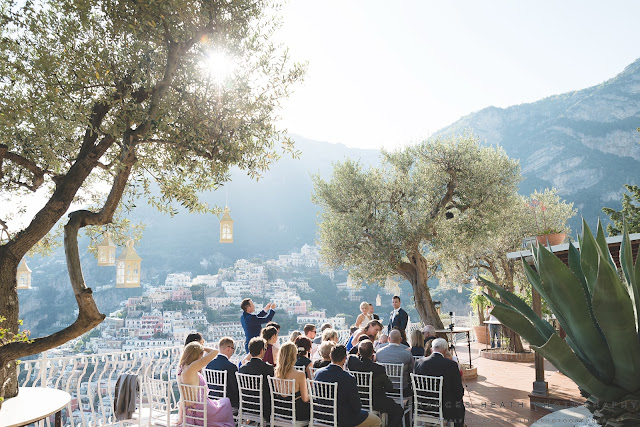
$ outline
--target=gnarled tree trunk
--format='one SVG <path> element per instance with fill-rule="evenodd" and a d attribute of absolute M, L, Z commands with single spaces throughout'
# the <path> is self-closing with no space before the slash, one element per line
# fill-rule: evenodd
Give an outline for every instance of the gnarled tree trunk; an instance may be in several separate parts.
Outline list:
<path fill-rule="evenodd" d="M 398 268 L 398 273 L 412 284 L 414 295 L 415 305 L 422 322 L 426 325 L 431 325 L 438 329 L 444 329 L 443 324 L 438 314 L 430 294 L 427 282 L 429 277 L 429 270 L 427 261 L 418 250 L 409 256 L 409 263 L 403 262 Z"/>
<path fill-rule="evenodd" d="M 17 282 L 16 277 L 19 261 L 3 248 L 0 248 L 0 315 L 6 318 L 5 322 L 0 323 L 0 328 L 8 329 L 9 334 L 14 334 L 18 333 L 18 303 Z M 0 353 L 0 408 L 2 405 L 2 400 L 15 396 L 18 392 L 17 367 L 15 361 L 4 358 Z"/>

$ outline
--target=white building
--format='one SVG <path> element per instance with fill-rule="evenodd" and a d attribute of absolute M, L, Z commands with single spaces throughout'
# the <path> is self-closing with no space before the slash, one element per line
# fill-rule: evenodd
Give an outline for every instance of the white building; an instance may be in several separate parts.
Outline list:
<path fill-rule="evenodd" d="M 191 274 L 190 272 L 184 272 L 182 273 L 172 273 L 168 275 L 165 281 L 165 285 L 171 287 L 171 288 L 180 286 L 185 287 L 190 287 L 192 283 Z"/>
<path fill-rule="evenodd" d="M 198 275 L 193 279 L 192 284 L 194 284 L 203 285 L 207 287 L 211 287 L 214 288 L 218 286 L 219 282 L 219 276 L 217 275 Z"/>

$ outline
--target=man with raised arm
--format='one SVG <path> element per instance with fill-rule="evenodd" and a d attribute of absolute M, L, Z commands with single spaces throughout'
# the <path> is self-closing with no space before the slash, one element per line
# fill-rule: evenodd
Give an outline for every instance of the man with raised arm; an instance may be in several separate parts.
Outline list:
<path fill-rule="evenodd" d="M 276 304 L 271 302 L 266 305 L 263 310 L 258 313 L 255 313 L 255 307 L 254 302 L 249 298 L 242 300 L 241 307 L 243 311 L 240 321 L 245 333 L 245 351 L 248 352 L 248 346 L 251 339 L 260 335 L 261 325 L 270 322 L 275 314 Z"/>

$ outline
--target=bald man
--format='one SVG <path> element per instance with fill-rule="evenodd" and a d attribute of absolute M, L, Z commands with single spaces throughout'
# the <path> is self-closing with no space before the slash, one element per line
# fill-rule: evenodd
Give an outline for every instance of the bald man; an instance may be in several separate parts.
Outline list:
<path fill-rule="evenodd" d="M 406 389 L 410 384 L 410 373 L 413 372 L 413 368 L 414 360 L 409 348 L 402 344 L 402 335 L 399 330 L 395 329 L 389 333 L 389 344 L 376 352 L 376 361 L 380 363 L 386 363 L 403 364 L 403 384 Z"/>

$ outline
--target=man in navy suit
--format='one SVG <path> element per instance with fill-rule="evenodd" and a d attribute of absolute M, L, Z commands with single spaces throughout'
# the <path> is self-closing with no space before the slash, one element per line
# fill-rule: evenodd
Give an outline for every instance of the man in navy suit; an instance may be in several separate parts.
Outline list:
<path fill-rule="evenodd" d="M 392 305 L 394 309 L 390 314 L 387 334 L 390 334 L 391 330 L 395 328 L 406 332 L 406 328 L 408 323 L 409 318 L 407 312 L 401 308 L 401 301 L 399 296 L 395 295 L 392 299 Z"/>
<path fill-rule="evenodd" d="M 251 355 L 251 359 L 244 365 L 239 368 L 239 373 L 243 374 L 258 375 L 263 375 L 263 414 L 267 421 L 270 417 L 271 404 L 270 397 L 270 391 L 268 383 L 267 376 L 274 376 L 274 367 L 271 365 L 263 361 L 262 359 L 266 350 L 266 341 L 260 337 L 253 337 L 249 344 L 249 352 Z"/>
<path fill-rule="evenodd" d="M 447 341 L 441 338 L 436 338 L 431 342 L 432 348 L 432 354 L 426 358 L 422 358 L 416 363 L 415 370 L 416 374 L 432 376 L 442 376 L 442 394 L 443 416 L 446 421 L 453 421 L 456 427 L 461 427 L 464 425 L 465 409 L 463 402 L 464 389 L 462 385 L 460 370 L 457 363 L 445 357 L 448 346 Z"/>
<path fill-rule="evenodd" d="M 374 350 L 373 343 L 369 340 L 364 340 L 358 344 L 358 357 L 351 355 L 348 359 L 347 366 L 350 371 L 368 372 L 372 372 L 372 405 L 373 409 L 388 414 L 388 424 L 391 426 L 398 426 L 402 425 L 403 408 L 385 393 L 393 391 L 393 385 L 386 373 L 385 367 L 373 361 Z"/>
<path fill-rule="evenodd" d="M 330 351 L 331 364 L 316 371 L 315 380 L 324 382 L 337 383 L 337 405 L 338 427 L 367 427 L 380 426 L 381 422 L 378 417 L 361 409 L 361 402 L 359 397 L 357 384 L 355 378 L 343 369 L 344 364 L 346 360 L 347 352 L 345 345 L 338 345 Z"/>
<path fill-rule="evenodd" d="M 260 335 L 261 325 L 270 322 L 275 314 L 276 305 L 270 302 L 265 306 L 263 310 L 258 313 L 255 313 L 255 306 L 253 302 L 250 298 L 247 298 L 242 301 L 241 306 L 243 313 L 240 320 L 246 336 L 245 343 L 245 351 L 249 352 L 248 346 L 251 339 Z"/>
<path fill-rule="evenodd" d="M 220 371 L 227 371 L 226 388 L 226 395 L 230 400 L 233 407 L 237 409 L 239 405 L 238 388 L 236 377 L 236 373 L 238 369 L 236 365 L 229 360 L 235 351 L 235 344 L 232 338 L 228 337 L 223 337 L 219 342 L 219 353 L 205 368 Z M 214 389 L 221 388 L 215 386 L 209 385 L 209 388 Z"/>

